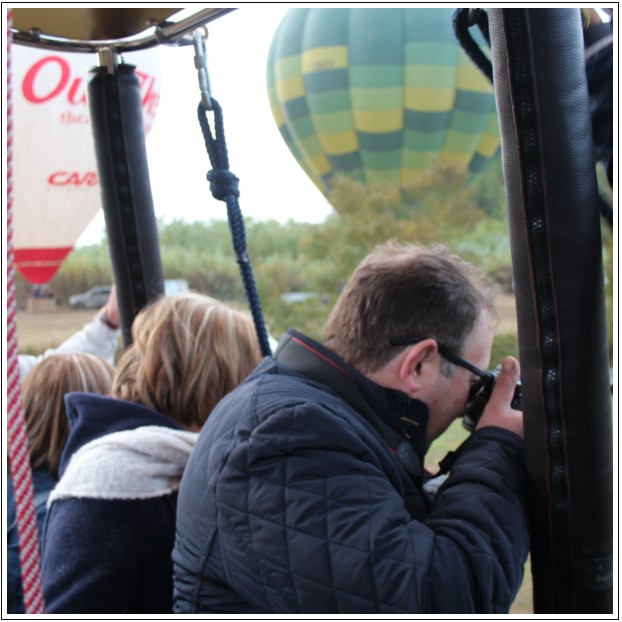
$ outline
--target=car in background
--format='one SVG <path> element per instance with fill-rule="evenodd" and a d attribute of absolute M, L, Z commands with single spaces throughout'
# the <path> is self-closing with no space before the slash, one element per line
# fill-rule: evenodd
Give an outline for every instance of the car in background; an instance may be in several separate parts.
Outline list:
<path fill-rule="evenodd" d="M 94 309 L 103 307 L 106 304 L 112 288 L 111 285 L 94 286 L 89 290 L 87 292 L 70 296 L 68 302 L 70 307 L 76 309 Z"/>
<path fill-rule="evenodd" d="M 306 302 L 313 299 L 318 299 L 323 304 L 329 304 L 329 297 L 324 294 L 322 294 L 315 292 L 287 292 L 282 294 L 280 298 L 284 302 L 288 304 L 292 304 Z"/>
<path fill-rule="evenodd" d="M 112 288 L 110 284 L 109 285 L 96 286 L 84 293 L 74 295 L 70 296 L 68 302 L 70 307 L 76 309 L 91 309 L 100 308 L 106 304 Z M 165 295 L 172 295 L 189 291 L 189 285 L 187 280 L 183 279 L 169 279 L 164 281 L 164 290 Z"/>
<path fill-rule="evenodd" d="M 164 293 L 168 296 L 186 292 L 190 291 L 188 281 L 184 279 L 166 279 L 164 282 Z"/>

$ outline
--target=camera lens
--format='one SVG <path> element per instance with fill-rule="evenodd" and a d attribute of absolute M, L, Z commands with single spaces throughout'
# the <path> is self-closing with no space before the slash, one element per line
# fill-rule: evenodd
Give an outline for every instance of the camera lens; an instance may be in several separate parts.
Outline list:
<path fill-rule="evenodd" d="M 463 427 L 472 432 L 475 428 L 489 400 L 500 372 L 498 368 L 490 372 L 490 378 L 486 379 L 482 379 L 470 389 L 467 403 L 465 413 L 463 417 Z M 522 410 L 522 389 L 520 380 L 516 386 L 511 406 L 514 410 Z"/>

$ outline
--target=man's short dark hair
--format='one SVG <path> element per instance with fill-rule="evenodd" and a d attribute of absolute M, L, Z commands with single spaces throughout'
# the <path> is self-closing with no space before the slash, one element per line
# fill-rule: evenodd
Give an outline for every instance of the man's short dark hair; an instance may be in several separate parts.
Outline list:
<path fill-rule="evenodd" d="M 392 359 L 398 351 L 390 345 L 391 338 L 406 337 L 434 338 L 456 352 L 461 354 L 466 339 L 474 329 L 483 309 L 493 313 L 492 290 L 486 285 L 482 275 L 475 267 L 453 254 L 444 246 L 425 247 L 389 242 L 377 247 L 359 264 L 336 303 L 326 326 L 325 344 L 362 373 L 374 372 Z"/>

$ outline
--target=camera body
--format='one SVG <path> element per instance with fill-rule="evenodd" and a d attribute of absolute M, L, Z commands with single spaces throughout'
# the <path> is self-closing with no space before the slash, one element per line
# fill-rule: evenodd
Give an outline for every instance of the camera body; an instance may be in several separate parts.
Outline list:
<path fill-rule="evenodd" d="M 488 377 L 484 378 L 480 378 L 478 383 L 472 391 L 472 396 L 467 403 L 466 409 L 463 418 L 463 427 L 472 432 L 477 424 L 490 398 L 500 372 L 500 368 L 496 368 L 495 370 L 488 372 Z M 522 388 L 519 380 L 516 386 L 513 398 L 511 403 L 511 407 L 516 410 L 522 410 Z"/>

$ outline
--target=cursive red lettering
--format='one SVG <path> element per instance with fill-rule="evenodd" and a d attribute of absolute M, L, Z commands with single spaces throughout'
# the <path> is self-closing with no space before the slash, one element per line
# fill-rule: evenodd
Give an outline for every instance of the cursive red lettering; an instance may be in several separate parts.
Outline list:
<path fill-rule="evenodd" d="M 155 85 L 156 81 L 155 77 L 149 75 L 138 71 L 135 72 L 139 80 L 141 93 L 143 93 L 141 103 L 144 113 L 153 117 L 155 115 L 159 101 L 159 94 L 155 89 Z"/>
<path fill-rule="evenodd" d="M 94 172 L 89 172 L 85 174 L 84 180 L 87 186 L 93 186 L 97 185 L 97 174 Z"/>
<path fill-rule="evenodd" d="M 22 85 L 22 90 L 25 98 L 32 103 L 37 104 L 43 103 L 57 96 L 65 87 L 69 78 L 70 70 L 68 63 L 63 58 L 56 56 L 48 56 L 39 60 L 29 69 L 24 78 Z M 61 73 L 57 85 L 46 94 L 37 95 L 35 92 L 35 81 L 39 73 L 48 63 L 56 63 L 60 67 Z"/>
<path fill-rule="evenodd" d="M 63 171 L 59 171 L 51 174 L 48 178 L 48 184 L 53 185 L 59 186 L 66 185 L 62 178 L 68 174 Z"/>
<path fill-rule="evenodd" d="M 74 105 L 83 104 L 87 103 L 86 93 L 83 88 L 80 92 L 80 87 L 82 87 L 83 81 L 81 78 L 75 78 L 72 83 L 68 93 L 68 99 L 69 103 Z"/>

